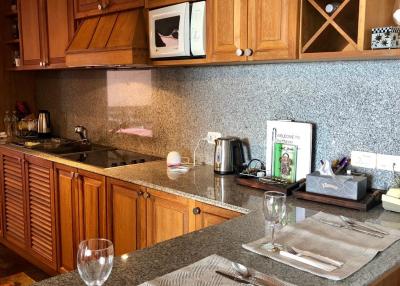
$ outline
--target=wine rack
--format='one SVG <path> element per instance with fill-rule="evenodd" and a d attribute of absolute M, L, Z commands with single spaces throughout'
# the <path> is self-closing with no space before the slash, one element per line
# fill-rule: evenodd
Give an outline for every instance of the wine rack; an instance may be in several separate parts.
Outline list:
<path fill-rule="evenodd" d="M 301 11 L 300 48 L 300 58 L 307 59 L 339 58 L 354 57 L 364 57 L 373 56 L 374 53 L 393 53 L 393 51 L 371 51 L 371 29 L 376 27 L 393 26 L 392 14 L 395 0 L 343 0 L 339 1 L 331 0 L 302 0 Z M 325 11 L 326 5 L 337 3 L 336 9 L 330 14 Z"/>
<path fill-rule="evenodd" d="M 15 58 L 21 59 L 20 40 L 19 21 L 19 17 L 18 0 L 7 0 L 2 3 L 3 19 L 4 28 L 2 30 L 3 35 L 2 36 L 5 52 L 4 54 L 5 58 L 5 66 L 10 69 L 16 67 L 16 63 Z"/>

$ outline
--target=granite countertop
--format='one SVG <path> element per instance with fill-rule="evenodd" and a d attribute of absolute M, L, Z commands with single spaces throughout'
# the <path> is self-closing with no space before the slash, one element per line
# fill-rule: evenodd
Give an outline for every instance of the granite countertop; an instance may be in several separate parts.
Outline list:
<path fill-rule="evenodd" d="M 160 243 L 152 247 L 132 253 L 127 256 L 115 258 L 113 271 L 106 285 L 136 285 L 163 275 L 188 265 L 213 254 L 217 254 L 255 269 L 261 272 L 274 275 L 284 280 L 297 285 L 366 285 L 372 282 L 385 272 L 400 264 L 400 240 L 392 245 L 359 271 L 343 281 L 335 282 L 315 276 L 244 250 L 240 245 L 259 239 L 265 235 L 265 221 L 262 212 L 263 195 L 262 191 L 236 185 L 232 176 L 220 176 L 214 175 L 212 166 L 197 166 L 185 174 L 172 174 L 167 172 L 165 161 L 159 161 L 142 164 L 105 169 L 90 166 L 47 154 L 7 144 L 6 147 L 58 163 L 64 164 L 106 176 L 193 199 L 240 212 L 245 215 L 216 226 L 211 227 Z M 379 205 L 368 212 L 360 212 L 336 207 L 298 200 L 288 197 L 289 223 L 295 223 L 320 211 L 339 215 L 343 215 L 364 221 L 368 220 L 400 229 L 400 214 L 386 211 Z M 78 273 L 72 272 L 43 281 L 37 285 L 84 285 Z"/>

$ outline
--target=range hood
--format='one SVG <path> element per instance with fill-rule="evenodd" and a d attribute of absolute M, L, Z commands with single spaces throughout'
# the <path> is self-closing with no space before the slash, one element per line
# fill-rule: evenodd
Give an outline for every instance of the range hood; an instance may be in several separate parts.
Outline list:
<path fill-rule="evenodd" d="M 132 10 L 103 15 L 95 17 L 89 18 L 83 20 L 68 47 L 66 53 L 66 65 L 72 67 L 95 66 L 118 65 L 142 65 L 147 64 L 148 56 L 148 49 L 144 11 L 142 8 Z"/>

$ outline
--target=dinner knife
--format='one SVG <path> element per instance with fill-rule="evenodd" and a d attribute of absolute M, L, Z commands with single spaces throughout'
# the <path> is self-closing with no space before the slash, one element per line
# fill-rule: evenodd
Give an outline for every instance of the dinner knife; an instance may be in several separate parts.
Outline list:
<path fill-rule="evenodd" d="M 249 280 L 242 278 L 236 276 L 226 272 L 220 270 L 216 270 L 215 272 L 220 275 L 224 277 L 234 281 L 238 283 L 248 284 L 250 285 L 252 284 Z"/>

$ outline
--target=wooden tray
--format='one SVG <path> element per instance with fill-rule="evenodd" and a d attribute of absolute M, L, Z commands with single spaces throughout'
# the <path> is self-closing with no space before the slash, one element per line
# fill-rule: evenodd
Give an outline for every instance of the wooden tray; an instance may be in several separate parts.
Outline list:
<path fill-rule="evenodd" d="M 256 178 L 236 177 L 236 180 L 235 178 L 236 183 L 240 185 L 258 189 L 266 191 L 272 191 L 281 192 L 287 195 L 291 195 L 293 190 L 297 189 L 299 186 L 299 182 L 293 184 L 283 185 L 273 184 L 261 182 Z"/>
<path fill-rule="evenodd" d="M 293 196 L 297 199 L 301 199 L 321 203 L 333 205 L 351 209 L 362 211 L 367 211 L 371 209 L 377 205 L 381 203 L 381 197 L 382 193 L 378 190 L 372 190 L 361 200 L 357 201 L 335 197 L 311 193 L 304 190 L 297 190 L 293 192 Z"/>

